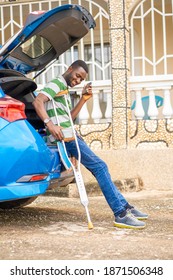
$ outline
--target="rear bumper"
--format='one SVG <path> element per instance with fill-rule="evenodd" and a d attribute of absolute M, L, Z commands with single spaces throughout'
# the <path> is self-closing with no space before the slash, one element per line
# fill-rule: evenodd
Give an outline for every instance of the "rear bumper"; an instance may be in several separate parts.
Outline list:
<path fill-rule="evenodd" d="M 28 197 L 37 196 L 43 194 L 47 189 L 49 185 L 49 182 L 47 181 L 41 181 L 43 182 L 25 183 L 12 184 L 8 186 L 0 186 L 0 202 L 12 200 L 20 199 Z"/>
<path fill-rule="evenodd" d="M 61 172 L 61 176 L 59 178 L 50 180 L 50 184 L 48 188 L 48 190 L 49 190 L 61 187 L 66 186 L 71 183 L 73 182 L 74 178 L 74 172 L 71 170 L 66 170 Z"/>

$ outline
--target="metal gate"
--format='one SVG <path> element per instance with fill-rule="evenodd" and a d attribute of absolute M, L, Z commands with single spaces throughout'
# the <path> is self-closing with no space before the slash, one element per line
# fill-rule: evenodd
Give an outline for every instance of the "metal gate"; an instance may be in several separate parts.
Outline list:
<path fill-rule="evenodd" d="M 3 44 L 19 30 L 24 24 L 26 18 L 29 13 L 33 11 L 40 10 L 49 10 L 57 6 L 68 4 L 78 4 L 83 6 L 88 9 L 93 16 L 96 22 L 96 26 L 95 30 L 91 30 L 84 38 L 69 50 L 60 57 L 58 61 L 49 67 L 48 67 L 46 71 L 37 78 L 36 83 L 43 85 L 53 77 L 59 74 L 64 72 L 67 68 L 74 60 L 79 58 L 85 60 L 89 67 L 89 80 L 95 81 L 98 80 L 102 80 L 102 81 L 111 79 L 111 59 L 110 55 L 109 34 L 109 27 L 108 22 L 109 16 L 106 10 L 102 6 L 95 2 L 90 0 L 77 0 L 75 1 L 71 0 L 67 1 L 63 0 L 57 0 L 59 1 L 52 0 L 54 1 L 26 1 L 22 3 L 20 2 L 5 2 L 0 5 L 0 44 Z M 103 0 L 98 2 L 104 2 Z"/>
<path fill-rule="evenodd" d="M 131 36 L 131 76 L 147 76 L 168 75 L 173 74 L 173 70 L 172 66 L 173 62 L 173 0 L 142 0 L 136 7 L 133 12 L 131 16 L 130 24 Z"/>

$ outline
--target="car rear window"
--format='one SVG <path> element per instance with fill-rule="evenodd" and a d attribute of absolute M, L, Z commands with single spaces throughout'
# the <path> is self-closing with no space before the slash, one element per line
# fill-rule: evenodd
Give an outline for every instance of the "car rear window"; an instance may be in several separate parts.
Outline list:
<path fill-rule="evenodd" d="M 21 45 L 23 53 L 24 53 L 30 57 L 31 58 L 37 58 L 41 56 L 51 49 L 52 47 L 50 43 L 44 38 L 38 35 L 35 35 Z"/>

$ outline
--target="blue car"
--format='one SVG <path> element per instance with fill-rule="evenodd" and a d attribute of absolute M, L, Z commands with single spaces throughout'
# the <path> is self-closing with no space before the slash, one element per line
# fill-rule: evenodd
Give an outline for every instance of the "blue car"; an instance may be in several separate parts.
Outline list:
<path fill-rule="evenodd" d="M 37 87 L 36 83 L 25 75 L 35 71 L 41 71 L 45 68 L 47 64 L 56 59 L 67 50 L 88 33 L 90 29 L 95 27 L 94 19 L 86 9 L 78 5 L 63 5 L 48 11 L 31 12 L 26 19 L 25 26 L 4 45 L 0 49 L 0 208 L 5 209 L 17 207 L 21 207 L 30 203 L 37 198 L 37 196 L 43 194 L 53 185 L 59 186 L 66 185 L 74 179 L 73 173 L 68 173 L 64 170 L 58 153 L 57 146 L 46 144 L 44 132 L 44 125 L 37 115 L 32 105 Z"/>

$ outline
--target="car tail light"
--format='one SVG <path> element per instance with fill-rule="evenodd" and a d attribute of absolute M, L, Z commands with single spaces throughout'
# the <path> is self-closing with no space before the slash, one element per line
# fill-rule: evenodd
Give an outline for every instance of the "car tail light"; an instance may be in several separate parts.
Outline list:
<path fill-rule="evenodd" d="M 27 182 L 33 182 L 45 180 L 48 176 L 48 174 L 34 174 L 30 175 L 27 175 L 23 176 L 17 180 L 18 183 Z"/>
<path fill-rule="evenodd" d="M 8 96 L 1 98 L 0 99 L 0 117 L 1 117 L 5 119 L 10 122 L 12 122 L 21 119 L 26 119 L 25 111 L 25 107 L 24 103 L 21 102 L 10 97 L 6 97 Z"/>

